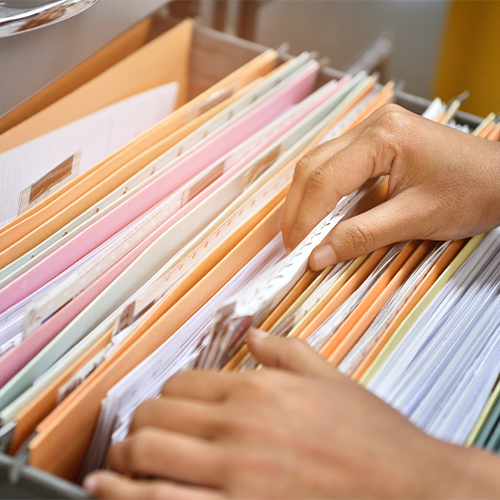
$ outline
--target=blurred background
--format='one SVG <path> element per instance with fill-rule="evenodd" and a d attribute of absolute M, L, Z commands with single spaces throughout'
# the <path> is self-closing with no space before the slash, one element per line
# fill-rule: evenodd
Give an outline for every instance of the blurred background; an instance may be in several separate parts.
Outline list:
<path fill-rule="evenodd" d="M 228 0 L 227 31 L 232 31 L 270 47 L 286 41 L 290 44 L 290 52 L 295 55 L 304 50 L 317 50 L 321 56 L 328 56 L 332 67 L 346 71 L 364 54 L 374 47 L 375 66 L 378 46 L 381 59 L 379 68 L 384 82 L 391 78 L 402 82 L 407 92 L 431 99 L 436 96 L 448 101 L 465 90 L 470 90 L 470 96 L 461 108 L 474 114 L 485 115 L 491 111 L 500 112 L 500 2 L 495 0 L 275 0 L 249 1 L 239 26 L 237 18 L 232 12 L 239 0 Z M 391 50 L 384 54 L 384 46 L 379 43 L 381 38 L 390 42 Z"/>
<path fill-rule="evenodd" d="M 500 28 L 500 1 L 496 0 L 174 0 L 164 8 L 181 17 L 196 16 L 204 24 L 271 47 L 277 47 L 287 41 L 289 53 L 296 55 L 303 51 L 317 51 L 319 57 L 326 57 L 331 67 L 346 71 L 364 66 L 380 71 L 382 82 L 392 79 L 404 85 L 404 91 L 428 98 L 438 96 L 447 102 L 465 90 L 470 90 L 470 97 L 463 106 L 464 110 L 483 116 L 491 111 L 500 112 L 500 52 L 497 47 Z M 37 31 L 0 39 L 0 115 L 4 114 L 42 87 L 90 55 L 152 11 L 165 4 L 165 0 L 100 0 L 96 5 L 74 18 Z M 20 7 L 45 3 L 41 0 L 7 0 L 8 7 Z"/>

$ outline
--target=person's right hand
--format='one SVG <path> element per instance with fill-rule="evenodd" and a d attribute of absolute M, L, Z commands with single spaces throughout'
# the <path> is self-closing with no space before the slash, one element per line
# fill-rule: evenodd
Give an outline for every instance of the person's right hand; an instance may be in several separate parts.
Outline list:
<path fill-rule="evenodd" d="M 295 248 L 324 217 L 333 210 L 340 199 L 361 186 L 367 179 L 389 174 L 388 200 L 365 213 L 339 223 L 310 256 L 310 264 L 313 269 L 320 270 L 338 262 L 365 255 L 380 247 L 397 242 L 415 239 L 450 240 L 479 234 L 500 225 L 500 145 L 433 122 L 394 105 L 389 105 L 381 108 L 352 130 L 341 137 L 315 148 L 297 164 L 291 188 L 287 197 L 282 224 L 283 239 L 288 250 Z"/>

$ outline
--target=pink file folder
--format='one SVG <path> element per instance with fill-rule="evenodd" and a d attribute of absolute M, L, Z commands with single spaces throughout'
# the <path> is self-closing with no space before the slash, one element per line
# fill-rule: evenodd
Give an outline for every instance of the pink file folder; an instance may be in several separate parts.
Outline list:
<path fill-rule="evenodd" d="M 311 92 L 319 69 L 318 65 L 311 66 L 285 87 L 231 126 L 226 129 L 162 175 L 155 181 L 134 195 L 62 246 L 0 291 L 0 314 L 38 289 L 101 244 L 118 231 L 134 220 L 195 175 L 269 123 L 290 106 L 299 102 Z"/>
<path fill-rule="evenodd" d="M 250 162 L 260 154 L 338 91 L 351 79 L 349 75 L 340 81 L 327 92 L 320 95 L 280 127 L 256 148 L 237 163 L 232 168 L 203 191 L 180 210 L 119 261 L 95 282 L 38 328 L 23 342 L 0 357 L 0 388 L 32 359 L 36 355 L 64 328 L 94 300 L 131 264 L 162 234 Z"/>
<path fill-rule="evenodd" d="M 9 351 L 0 358 L 0 388 L 39 352 L 65 327 L 81 312 L 108 286 L 147 248 L 162 234 L 231 177 L 274 142 L 345 85 L 350 78 L 346 77 L 331 88 L 328 92 L 321 94 L 291 118 L 228 171 L 156 230 L 148 237 L 119 261 L 94 283 L 76 297 L 36 330 L 19 345 Z"/>

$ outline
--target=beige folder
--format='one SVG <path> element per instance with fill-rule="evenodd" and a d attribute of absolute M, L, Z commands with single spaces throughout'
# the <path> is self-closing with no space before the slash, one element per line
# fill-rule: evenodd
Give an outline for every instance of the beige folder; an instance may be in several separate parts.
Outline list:
<path fill-rule="evenodd" d="M 226 102 L 207 110 L 207 103 L 213 102 L 213 95 L 220 91 L 229 89 L 231 93 L 237 92 L 258 78 L 266 75 L 275 67 L 277 56 L 276 51 L 266 51 L 179 109 L 158 125 L 119 151 L 75 179 L 62 189 L 57 191 L 25 214 L 4 227 L 0 241 L 0 268 L 4 267 L 30 250 L 112 191 L 203 123 L 228 104 Z M 184 23 L 173 29 L 179 29 L 191 25 Z M 201 113 L 197 120 L 192 119 Z"/>
<path fill-rule="evenodd" d="M 138 23 L 94 54 L 56 80 L 42 89 L 15 108 L 0 118 L 0 135 L 36 114 L 91 80 L 142 47 L 147 42 L 152 22 L 152 18 L 146 18 Z"/>

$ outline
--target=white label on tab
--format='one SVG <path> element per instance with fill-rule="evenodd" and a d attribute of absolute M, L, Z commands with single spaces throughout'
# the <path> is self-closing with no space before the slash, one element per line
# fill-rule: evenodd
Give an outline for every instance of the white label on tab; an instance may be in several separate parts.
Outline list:
<path fill-rule="evenodd" d="M 246 189 L 276 161 L 287 146 L 287 142 L 282 142 L 272 149 L 268 154 L 263 157 L 250 169 L 244 174 L 242 181 L 242 190 Z"/>
<path fill-rule="evenodd" d="M 240 85 L 240 80 L 238 79 L 230 84 L 216 91 L 211 94 L 205 99 L 197 105 L 192 107 L 189 113 L 189 121 L 199 116 L 213 108 L 227 99 L 233 95 Z"/>
<path fill-rule="evenodd" d="M 81 158 L 81 150 L 78 150 L 70 157 L 65 160 L 60 164 L 21 192 L 19 198 L 18 214 L 19 216 L 40 201 L 48 197 L 53 192 L 67 183 L 78 175 Z"/>

